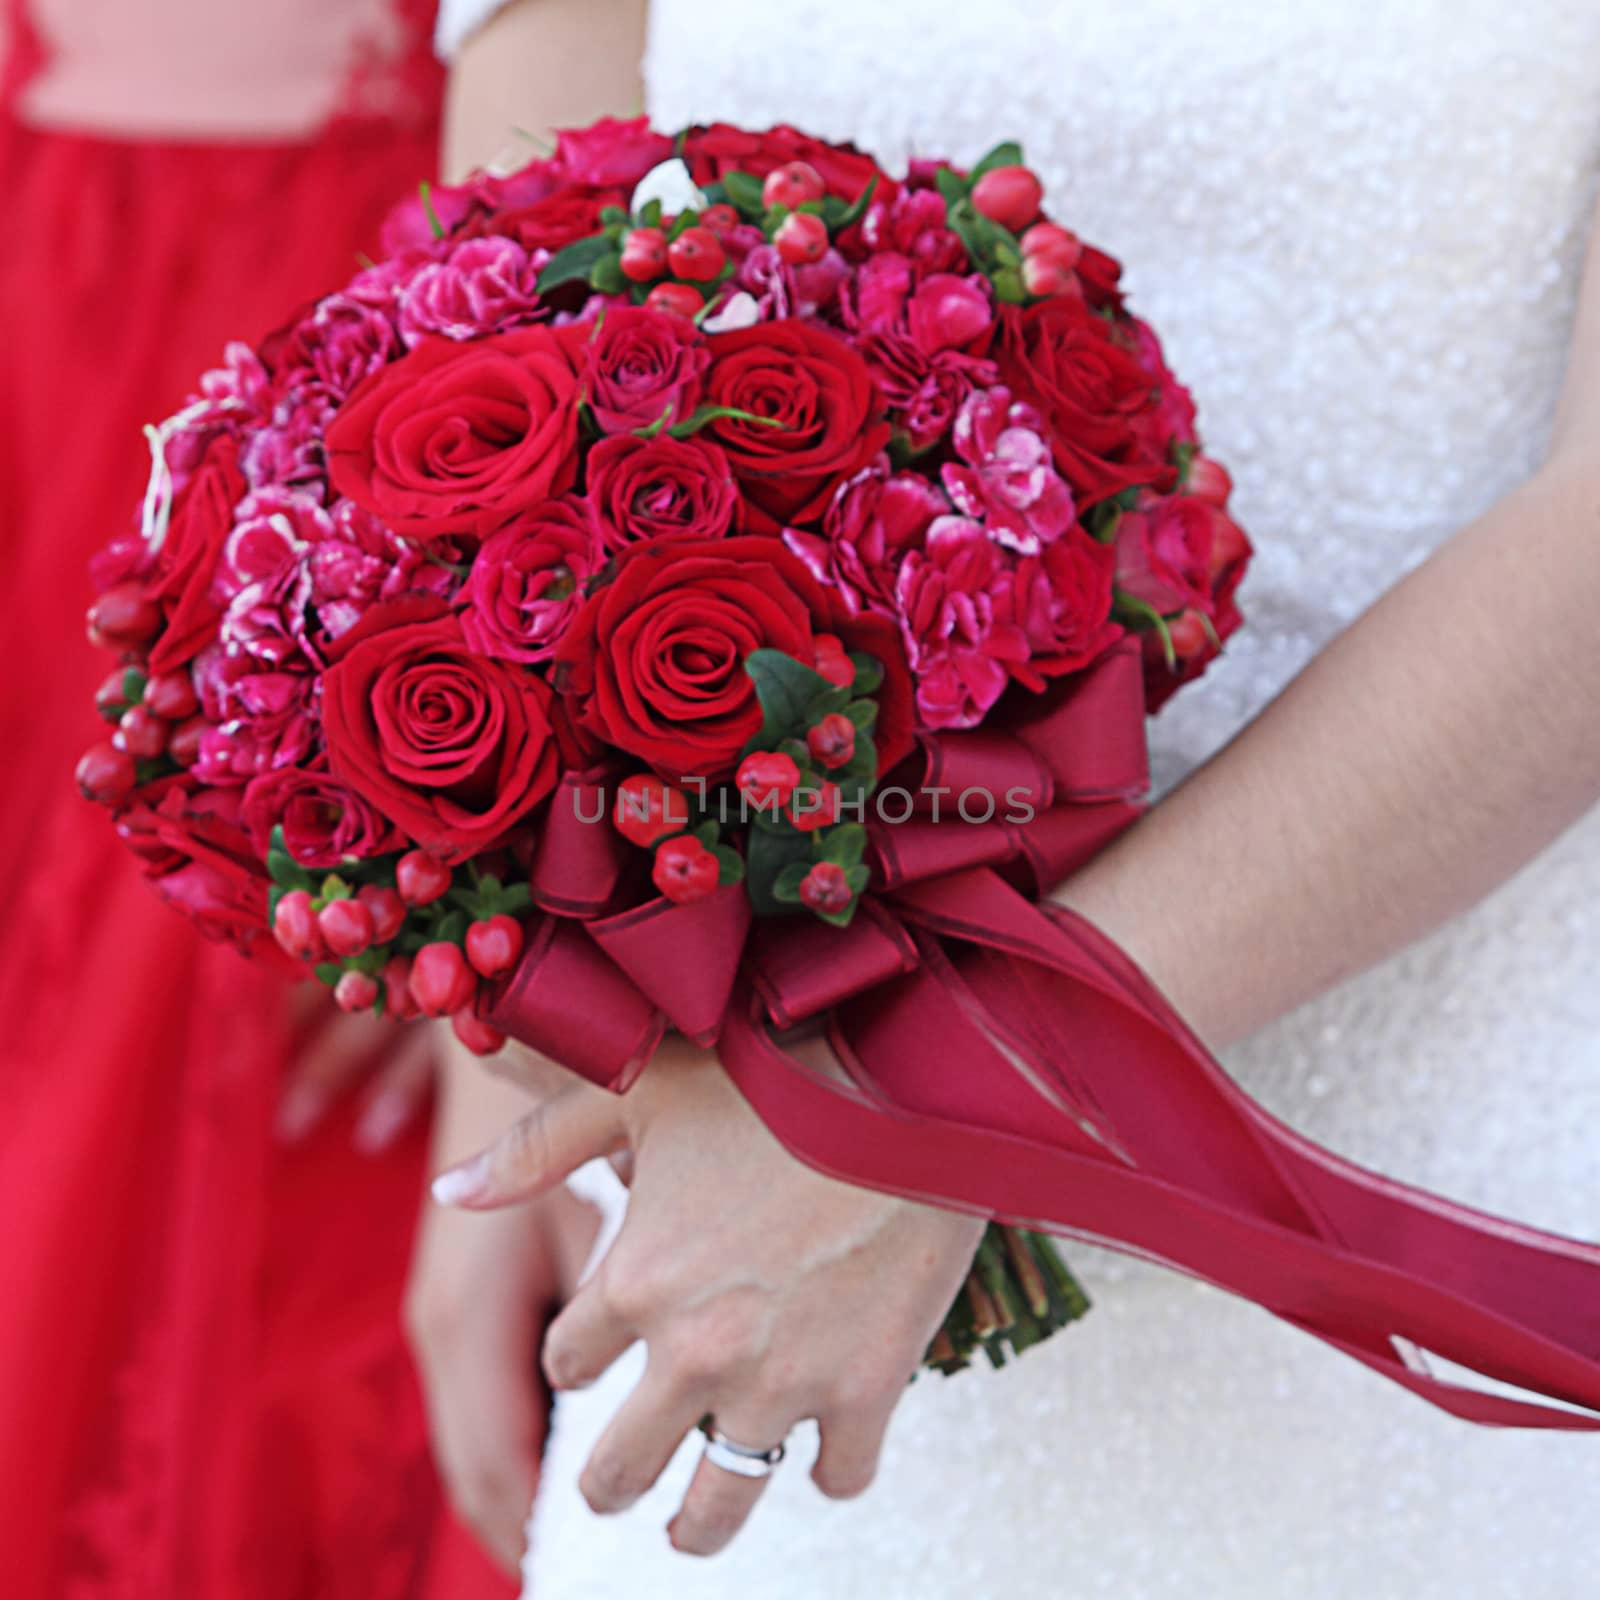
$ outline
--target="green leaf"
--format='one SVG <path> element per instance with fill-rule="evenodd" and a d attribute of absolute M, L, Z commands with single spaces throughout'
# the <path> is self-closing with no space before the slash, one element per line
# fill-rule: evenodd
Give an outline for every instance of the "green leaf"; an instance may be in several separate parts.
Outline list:
<path fill-rule="evenodd" d="M 329 962 L 316 965 L 313 970 L 315 977 L 324 984 L 331 987 L 337 983 L 344 970 L 342 964 Z"/>
<path fill-rule="evenodd" d="M 677 214 L 666 236 L 669 244 L 681 236 L 689 227 L 697 225 L 700 219 L 700 215 L 697 211 L 686 209 Z"/>
<path fill-rule="evenodd" d="M 792 906 L 777 898 L 772 891 L 785 868 L 793 864 L 802 864 L 807 871 L 813 859 L 810 838 L 792 829 L 781 832 L 753 828 L 747 841 L 746 880 L 753 911 L 758 916 L 778 916 L 790 914 Z"/>
<path fill-rule="evenodd" d="M 541 295 L 567 283 L 577 281 L 587 281 L 596 265 L 606 256 L 618 254 L 616 244 L 607 234 L 601 233 L 574 242 L 553 255 L 540 272 L 536 288 Z"/>
<path fill-rule="evenodd" d="M 271 880 L 282 890 L 303 890 L 314 893 L 316 889 L 316 882 L 311 873 L 299 865 L 287 848 L 283 829 L 280 824 L 272 830 L 266 864 Z"/>
<path fill-rule="evenodd" d="M 867 833 L 865 827 L 858 823 L 842 823 L 827 830 L 823 839 L 821 859 L 848 868 L 861 864 L 867 842 Z"/>
<path fill-rule="evenodd" d="M 882 685 L 885 671 L 877 658 L 866 653 L 851 651 L 848 656 L 856 670 L 855 678 L 849 687 L 852 694 L 857 697 L 871 695 Z"/>
<path fill-rule="evenodd" d="M 1005 304 L 1025 304 L 1029 297 L 1025 285 L 1018 271 L 1010 267 L 1002 267 L 995 271 L 991 275 L 997 299 Z"/>
<path fill-rule="evenodd" d="M 599 214 L 601 222 L 608 228 L 615 227 L 626 228 L 631 220 L 626 210 L 613 204 L 602 208 Z"/>
<path fill-rule="evenodd" d="M 717 845 L 713 851 L 719 863 L 719 886 L 723 887 L 742 882 L 745 875 L 745 862 L 735 849 L 725 845 Z"/>
<path fill-rule="evenodd" d="M 711 422 L 723 418 L 730 418 L 766 427 L 783 428 L 789 426 L 780 419 L 763 416 L 734 407 L 707 404 L 699 407 L 688 417 L 667 429 L 673 438 L 682 439 L 692 435 Z"/>
<path fill-rule="evenodd" d="M 446 231 L 439 218 L 433 203 L 431 182 L 424 180 L 419 185 L 420 200 L 431 232 L 434 239 L 445 238 Z"/>
<path fill-rule="evenodd" d="M 846 881 L 853 893 L 858 896 L 864 893 L 870 883 L 871 877 L 871 870 L 863 864 L 858 863 L 846 868 Z"/>
<path fill-rule="evenodd" d="M 875 702 L 863 699 L 853 701 L 844 707 L 844 714 L 856 728 L 858 732 L 870 735 L 875 726 L 879 708 Z"/>
<path fill-rule="evenodd" d="M 786 904 L 800 904 L 800 889 L 811 869 L 812 862 L 807 861 L 794 861 L 784 867 L 772 884 L 773 898 Z"/>
<path fill-rule="evenodd" d="M 1154 631 L 1159 634 L 1168 671 L 1176 669 L 1176 655 L 1168 625 L 1164 618 L 1152 605 L 1120 590 L 1115 592 L 1112 617 L 1136 631 Z"/>
<path fill-rule="evenodd" d="M 820 911 L 812 911 L 818 919 L 836 927 L 843 928 L 848 927 L 852 921 L 860 900 L 856 898 L 842 911 L 835 913 Z"/>
<path fill-rule="evenodd" d="M 588 282 L 595 291 L 606 294 L 620 294 L 628 287 L 628 281 L 622 273 L 619 255 L 611 254 L 600 257 L 588 274 Z"/>
<path fill-rule="evenodd" d="M 763 180 L 743 171 L 733 170 L 723 174 L 721 184 L 731 204 L 747 217 L 760 218 L 766 209 L 762 196 Z"/>
<path fill-rule="evenodd" d="M 830 219 L 830 231 L 836 234 L 849 228 L 864 215 L 873 198 L 877 185 L 877 177 L 874 173 L 855 201 L 850 204 L 836 219 Z"/>
<path fill-rule="evenodd" d="M 937 168 L 935 175 L 935 184 L 939 193 L 945 200 L 948 212 L 953 212 L 959 203 L 966 199 L 971 187 L 970 182 L 948 166 Z"/>
<path fill-rule="evenodd" d="M 989 171 L 1003 167 L 1024 165 L 1024 155 L 1021 147 L 1016 141 L 1006 141 L 992 148 L 971 170 L 970 179 L 974 183 Z"/>
<path fill-rule="evenodd" d="M 659 227 L 662 221 L 663 209 L 661 201 L 653 198 L 647 202 L 639 214 L 639 224 L 646 227 Z"/>
<path fill-rule="evenodd" d="M 750 748 L 770 749 L 808 725 L 812 705 L 833 690 L 834 686 L 813 670 L 781 651 L 763 648 L 752 652 L 744 662 L 745 670 L 753 683 L 764 715 L 763 726 Z"/>
<path fill-rule="evenodd" d="M 719 822 L 715 819 L 709 819 L 692 829 L 692 836 L 708 849 L 715 849 L 717 845 L 719 836 Z"/>
<path fill-rule="evenodd" d="M 122 693 L 124 701 L 130 705 L 139 703 L 142 699 L 147 680 L 145 673 L 136 667 L 129 667 L 124 672 L 122 682 Z"/>

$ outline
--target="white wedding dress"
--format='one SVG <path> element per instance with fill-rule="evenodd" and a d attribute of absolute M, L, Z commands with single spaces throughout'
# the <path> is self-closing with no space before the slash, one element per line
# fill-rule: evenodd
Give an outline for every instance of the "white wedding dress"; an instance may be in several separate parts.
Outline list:
<path fill-rule="evenodd" d="M 969 160 L 1002 137 L 1021 136 L 1059 218 L 1126 261 L 1132 298 L 1199 399 L 1205 440 L 1236 474 L 1238 511 L 1260 551 L 1243 596 L 1248 625 L 1218 667 L 1153 725 L 1162 784 L 1211 754 L 1375 595 L 1537 466 L 1558 388 L 1600 161 L 1600 0 L 924 0 L 656 0 L 647 70 L 651 113 L 662 128 L 716 118 L 852 137 L 893 166 L 915 151 Z M 699 1452 L 691 1438 L 654 1494 L 620 1519 L 591 1516 L 575 1486 L 587 1453 L 641 1369 L 638 1349 L 593 1390 L 560 1400 L 533 1531 L 530 1582 L 536 1600 L 733 1596 L 764 1600 L 1027 1600 L 1076 1595 L 1194 1600 L 1580 1600 L 1600 1592 L 1600 1444 L 1587 1437 L 1480 1430 L 1442 1415 L 1249 1305 L 1160 1270 L 1072 1248 L 1097 1304 L 1089 1318 L 1002 1372 L 918 1379 L 899 1410 L 874 1490 L 848 1505 L 824 1501 L 805 1475 L 814 1436 L 802 1430 L 743 1537 L 711 1565 L 671 1553 L 664 1531 Z M 1556 1230 L 1600 1239 L 1600 815 L 1592 816 L 1470 917 L 1227 1054 L 1247 1090 L 1315 1138 L 1375 1168 Z"/>

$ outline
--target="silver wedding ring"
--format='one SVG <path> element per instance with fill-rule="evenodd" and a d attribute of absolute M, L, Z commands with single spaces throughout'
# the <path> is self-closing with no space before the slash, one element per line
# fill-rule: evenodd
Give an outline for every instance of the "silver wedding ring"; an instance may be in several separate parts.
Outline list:
<path fill-rule="evenodd" d="M 717 1430 L 712 1420 L 708 1418 L 699 1425 L 707 1441 L 703 1456 L 713 1465 L 732 1474 L 750 1479 L 766 1479 L 784 1458 L 786 1447 L 782 1442 L 769 1449 L 757 1449 L 731 1440 Z"/>

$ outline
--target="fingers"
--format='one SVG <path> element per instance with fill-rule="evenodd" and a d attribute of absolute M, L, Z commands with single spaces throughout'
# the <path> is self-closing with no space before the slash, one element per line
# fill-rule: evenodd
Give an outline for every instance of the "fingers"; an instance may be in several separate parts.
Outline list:
<path fill-rule="evenodd" d="M 367 1154 L 377 1154 L 388 1148 L 419 1117 L 431 1094 L 436 1069 L 433 1030 L 419 1027 L 397 1028 L 395 1044 L 364 1101 L 353 1132 L 355 1148 Z"/>
<path fill-rule="evenodd" d="M 583 1082 L 567 1088 L 537 1106 L 482 1153 L 438 1175 L 432 1187 L 437 1204 L 473 1210 L 492 1210 L 533 1196 L 554 1187 L 587 1161 L 607 1155 L 625 1140 L 621 1098 Z"/>
<path fill-rule="evenodd" d="M 701 1459 L 679 1511 L 667 1528 L 672 1545 L 682 1553 L 703 1556 L 718 1554 L 739 1532 L 766 1488 L 766 1477 L 748 1476 L 719 1465 L 708 1454 Z M 797 1420 L 763 1408 L 733 1405 L 717 1409 L 713 1426 L 726 1439 L 751 1449 L 768 1449 L 783 1442 Z"/>
<path fill-rule="evenodd" d="M 655 1484 L 684 1438 L 704 1412 L 703 1400 L 665 1375 L 659 1366 L 651 1366 L 612 1420 L 594 1448 L 579 1481 L 580 1491 L 593 1512 L 606 1515 L 626 1510 Z"/>
<path fill-rule="evenodd" d="M 601 1267 L 554 1321 L 547 1332 L 543 1352 L 544 1373 L 554 1390 L 582 1389 L 593 1383 L 633 1344 L 638 1336 L 609 1291 L 605 1266 Z"/>
<path fill-rule="evenodd" d="M 305 1038 L 294 1060 L 279 1103 L 275 1126 L 279 1140 L 291 1144 L 303 1141 L 366 1070 L 377 1052 L 390 1036 L 390 1026 L 375 1018 L 349 1017 L 326 1006 L 326 1019 Z"/>
<path fill-rule="evenodd" d="M 900 1393 L 858 1407 L 825 1411 L 820 1420 L 821 1446 L 810 1476 L 823 1494 L 836 1499 L 851 1499 L 867 1491 L 876 1477 L 886 1432 Z"/>

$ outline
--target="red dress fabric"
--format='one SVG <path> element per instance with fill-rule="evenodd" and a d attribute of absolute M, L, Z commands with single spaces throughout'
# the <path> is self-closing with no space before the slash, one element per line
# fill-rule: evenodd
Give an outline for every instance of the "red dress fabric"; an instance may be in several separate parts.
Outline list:
<path fill-rule="evenodd" d="M 229 337 L 259 338 L 299 302 L 346 277 L 389 204 L 433 167 L 439 85 L 422 14 L 405 18 L 408 101 L 382 115 L 342 116 L 300 142 L 209 144 L 85 136 L 24 126 L 12 95 L 38 57 L 24 18 L 14 17 L 8 95 L 0 108 L 0 180 L 7 242 L 0 254 L 0 637 L 6 641 L 0 708 L 0 1554 L 8 1600 L 270 1600 L 509 1595 L 513 1590 L 444 1514 L 398 1310 L 422 1179 L 423 1131 L 376 1159 L 355 1154 L 343 1116 L 293 1151 L 274 1144 L 271 1117 L 289 1050 L 282 979 L 202 940 L 144 884 L 101 811 L 77 799 L 70 780 L 77 753 L 104 733 L 89 700 L 107 662 L 83 641 L 89 554 L 128 522 L 148 465 L 140 427 L 174 410 Z"/>

